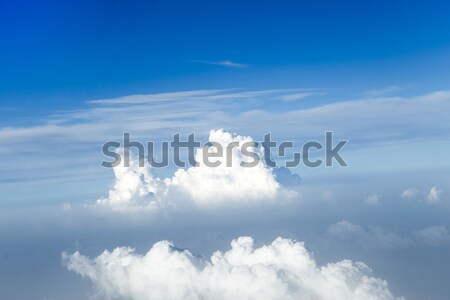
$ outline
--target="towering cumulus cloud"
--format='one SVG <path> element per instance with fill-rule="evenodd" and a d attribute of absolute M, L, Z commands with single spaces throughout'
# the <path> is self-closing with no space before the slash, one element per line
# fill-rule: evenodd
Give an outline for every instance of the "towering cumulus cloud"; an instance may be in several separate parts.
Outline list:
<path fill-rule="evenodd" d="M 370 269 L 362 263 L 346 260 L 322 266 L 318 266 L 312 256 L 305 248 L 304 244 L 287 239 L 278 238 L 269 245 L 255 248 L 253 239 L 249 237 L 241 237 L 231 242 L 231 249 L 224 253 L 216 251 L 209 260 L 196 256 L 187 250 L 180 250 L 167 241 L 158 242 L 144 255 L 137 255 L 132 248 L 117 248 L 111 252 L 106 251 L 96 258 L 91 259 L 77 252 L 71 255 L 63 254 L 63 259 L 68 269 L 90 279 L 93 283 L 98 297 L 102 299 L 123 299 L 146 300 L 150 299 L 187 300 L 213 299 L 218 300 L 248 300 L 252 299 L 265 300 L 283 299 L 288 300 L 387 300 L 396 299 L 387 288 L 387 283 L 370 275 Z"/>
<path fill-rule="evenodd" d="M 206 204 L 210 202 L 225 201 L 251 201 L 265 199 L 273 199 L 280 188 L 279 184 L 276 180 L 272 170 L 268 168 L 262 159 L 255 167 L 245 167 L 241 166 L 241 162 L 249 162 L 253 159 L 243 155 L 241 151 L 243 145 L 246 143 L 250 144 L 254 142 L 252 138 L 236 135 L 220 130 L 216 131 L 212 130 L 209 137 L 209 141 L 220 144 L 224 153 L 222 157 L 214 158 L 214 160 L 222 163 L 216 167 L 207 166 L 204 162 L 202 149 L 199 149 L 196 154 L 196 160 L 200 165 L 197 167 L 192 167 L 186 170 L 180 168 L 172 178 L 166 181 L 169 188 L 174 188 L 186 193 L 194 199 L 197 203 Z M 226 158 L 227 147 L 233 143 L 237 146 L 229 147 L 231 156 Z M 259 150 L 252 147 L 254 152 Z"/>
<path fill-rule="evenodd" d="M 214 167 L 207 166 L 203 157 L 205 149 L 197 149 L 195 155 L 198 166 L 185 169 L 178 169 L 173 177 L 162 179 L 153 176 L 149 167 L 139 167 L 137 161 L 132 161 L 129 169 L 122 166 L 114 168 L 116 180 L 114 187 L 110 190 L 107 198 L 98 199 L 97 204 L 119 210 L 133 208 L 151 208 L 167 206 L 174 206 L 189 203 L 199 207 L 207 207 L 227 203 L 272 201 L 278 196 L 283 195 L 286 199 L 291 192 L 284 190 L 278 181 L 273 169 L 268 167 L 262 158 L 254 167 L 243 167 L 240 162 L 252 162 L 253 158 L 242 154 L 242 145 L 251 145 L 253 142 L 252 138 L 232 134 L 222 130 L 211 130 L 209 138 L 209 142 L 220 144 L 223 150 L 223 155 L 209 159 L 213 162 L 217 161 L 222 164 Z M 262 148 L 249 147 L 248 150 L 262 157 Z M 229 147 L 230 151 L 227 158 L 227 147 L 233 143 L 235 147 Z M 216 147 L 210 147 L 209 152 L 217 151 Z"/>

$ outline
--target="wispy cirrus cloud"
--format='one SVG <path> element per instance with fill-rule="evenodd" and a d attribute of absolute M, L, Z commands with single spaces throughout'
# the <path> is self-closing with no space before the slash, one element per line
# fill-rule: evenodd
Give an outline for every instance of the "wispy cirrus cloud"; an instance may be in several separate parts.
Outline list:
<path fill-rule="evenodd" d="M 231 90 L 201 90 L 126 96 L 110 99 L 102 99 L 89 102 L 87 108 L 55 114 L 44 117 L 42 123 L 28 126 L 0 128 L 0 142 L 3 146 L 0 150 L 0 155 L 11 158 L 2 164 L 0 171 L 8 170 L 0 181 L 8 182 L 19 181 L 24 178 L 43 180 L 42 172 L 61 180 L 67 176 L 66 172 L 81 172 L 98 165 L 101 160 L 101 151 L 97 150 L 106 141 L 121 138 L 123 132 L 130 132 L 133 137 L 157 140 L 167 138 L 179 131 L 183 133 L 194 132 L 206 139 L 211 128 L 220 128 L 253 136 L 259 140 L 264 133 L 271 132 L 276 138 L 303 142 L 308 139 L 322 138 L 324 131 L 332 130 L 352 141 L 352 145 L 365 146 L 413 141 L 444 140 L 450 131 L 447 114 L 450 104 L 450 91 L 441 91 L 415 97 L 390 97 L 349 100 L 330 103 L 312 102 L 306 107 L 299 100 L 294 107 L 284 101 L 306 97 L 305 93 L 322 91 L 302 89 L 260 90 L 251 91 Z M 31 166 L 26 162 L 29 155 L 39 155 L 40 160 Z M 67 153 L 77 154 L 68 161 Z"/>
<path fill-rule="evenodd" d="M 306 98 L 313 96 L 321 96 L 326 95 L 326 93 L 318 89 L 305 89 L 304 91 L 300 91 L 297 93 L 292 93 L 285 95 L 281 97 L 281 100 L 285 102 L 292 102 Z"/>
<path fill-rule="evenodd" d="M 365 92 L 365 95 L 372 98 L 373 97 L 381 97 L 391 95 L 396 93 L 404 89 L 404 87 L 397 85 L 393 85 L 383 88 L 377 89 L 373 89 Z"/>
<path fill-rule="evenodd" d="M 246 64 L 245 64 L 234 62 L 230 60 L 215 61 L 203 60 L 193 60 L 190 62 L 205 64 L 213 65 L 226 66 L 224 67 L 239 68 L 247 67 L 250 65 Z"/>

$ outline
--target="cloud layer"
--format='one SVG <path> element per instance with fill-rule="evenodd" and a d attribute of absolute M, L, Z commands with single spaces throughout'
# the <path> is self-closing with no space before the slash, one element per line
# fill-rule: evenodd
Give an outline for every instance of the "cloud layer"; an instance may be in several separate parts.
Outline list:
<path fill-rule="evenodd" d="M 115 299 L 120 298 L 140 300 L 148 299 L 187 300 L 213 299 L 218 300 L 282 299 L 287 300 L 387 300 L 396 299 L 388 289 L 386 281 L 373 277 L 369 268 L 362 263 L 345 260 L 335 263 L 319 266 L 303 244 L 288 239 L 278 238 L 269 245 L 255 248 L 253 239 L 249 237 L 241 237 L 231 242 L 231 249 L 226 252 L 216 251 L 209 260 L 193 255 L 189 250 L 180 250 L 168 241 L 157 242 L 145 255 L 136 254 L 132 248 L 117 248 L 110 252 L 106 251 L 92 260 L 76 251 L 73 255 L 63 254 L 63 260 L 68 269 L 90 279 L 95 286 L 96 296 L 103 299 Z"/>
<path fill-rule="evenodd" d="M 366 247 L 372 247 L 376 249 L 382 249 L 389 250 L 401 248 L 406 248 L 412 246 L 413 242 L 408 238 L 403 237 L 379 227 L 374 226 L 370 226 L 367 228 L 344 220 L 329 226 L 327 232 L 330 235 L 345 241 L 355 241 Z"/>
<path fill-rule="evenodd" d="M 42 116 L 42 122 L 32 125 L 0 128 L 0 142 L 5 145 L 0 150 L 0 154 L 12 158 L 0 166 L 4 178 L 0 178 L 2 182 L 32 181 L 37 182 L 56 180 L 76 180 L 81 177 L 96 179 L 104 175 L 103 169 L 96 167 L 102 156 L 97 146 L 108 140 L 118 140 L 123 132 L 131 132 L 135 138 L 168 138 L 176 132 L 196 132 L 204 137 L 211 128 L 224 128 L 236 132 L 244 132 L 258 138 L 271 130 L 274 137 L 301 143 L 307 140 L 322 138 L 324 132 L 331 129 L 358 147 L 358 151 L 375 146 L 415 142 L 419 143 L 432 141 L 442 143 L 439 147 L 446 148 L 450 127 L 447 121 L 447 112 L 450 106 L 450 91 L 438 91 L 423 95 L 407 97 L 371 97 L 359 99 L 333 99 L 333 95 L 324 96 L 324 91 L 315 89 L 282 89 L 249 91 L 229 90 L 199 90 L 141 95 L 135 95 L 90 101 L 83 109 Z M 427 164 L 442 167 L 443 160 L 434 155 Z M 27 158 L 31 155 L 40 156 L 31 170 Z M 322 97 L 328 101 L 310 101 Z M 67 153 L 75 154 L 68 161 Z M 309 100 L 291 102 L 296 99 Z M 276 111 L 270 108 L 276 104 Z M 432 146 L 426 144 L 428 150 Z"/>
<path fill-rule="evenodd" d="M 350 242 L 354 242 L 358 243 L 364 247 L 371 247 L 375 249 L 380 249 L 389 250 L 410 248 L 414 246 L 422 245 L 435 247 L 447 245 L 450 240 L 450 235 L 445 226 L 441 225 L 430 226 L 419 230 L 415 230 L 409 233 L 401 235 L 377 226 L 370 226 L 366 227 L 343 220 L 329 226 L 327 230 L 328 235 L 335 237 L 343 241 Z"/>

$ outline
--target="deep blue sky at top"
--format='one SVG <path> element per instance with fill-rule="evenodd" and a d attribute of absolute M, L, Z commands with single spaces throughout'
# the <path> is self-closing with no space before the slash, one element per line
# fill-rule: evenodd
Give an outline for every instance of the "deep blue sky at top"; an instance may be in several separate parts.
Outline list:
<path fill-rule="evenodd" d="M 192 1 L 18 1 L 0 0 L 0 81 L 1 125 L 13 124 L 48 111 L 77 108 L 87 100 L 132 94 L 210 88 L 265 88 L 310 87 L 331 88 L 358 87 L 363 90 L 395 84 L 424 83 L 429 88 L 443 89 L 449 74 L 450 59 L 450 2 L 444 1 Z M 215 61 L 230 60 L 250 66 L 244 68 L 233 68 L 192 62 L 196 60 Z"/>

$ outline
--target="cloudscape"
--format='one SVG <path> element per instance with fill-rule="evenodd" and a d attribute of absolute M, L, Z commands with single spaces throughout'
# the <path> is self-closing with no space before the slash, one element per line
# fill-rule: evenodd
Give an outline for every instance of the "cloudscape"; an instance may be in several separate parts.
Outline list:
<path fill-rule="evenodd" d="M 102 1 L 87 2 L 0 1 L 0 162 L 0 300 L 59 299 L 208 300 L 250 299 L 275 300 L 397 300 L 448 299 L 450 295 L 450 160 L 450 85 L 450 6 L 445 3 L 416 1 L 340 2 L 332 1 L 310 2 Z"/>

